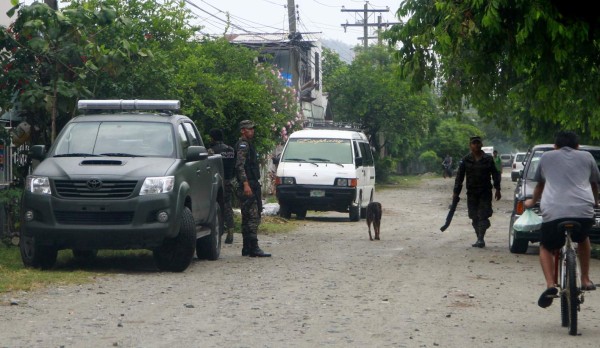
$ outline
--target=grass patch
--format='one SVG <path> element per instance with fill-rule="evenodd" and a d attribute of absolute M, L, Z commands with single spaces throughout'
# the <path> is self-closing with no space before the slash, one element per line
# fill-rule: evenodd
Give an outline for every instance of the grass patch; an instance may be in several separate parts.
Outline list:
<path fill-rule="evenodd" d="M 408 188 L 412 188 L 417 187 L 421 182 L 424 176 L 412 175 L 403 175 L 391 174 L 386 182 L 376 184 L 376 189 L 381 190 L 389 189 Z"/>

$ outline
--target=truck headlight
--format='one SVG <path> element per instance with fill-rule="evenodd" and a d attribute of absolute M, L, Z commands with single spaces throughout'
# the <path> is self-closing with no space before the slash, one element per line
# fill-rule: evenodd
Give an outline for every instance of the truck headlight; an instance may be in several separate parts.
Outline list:
<path fill-rule="evenodd" d="M 37 194 L 51 195 L 51 190 L 50 185 L 48 177 L 29 175 L 31 176 L 27 176 L 25 189 L 30 192 Z"/>
<path fill-rule="evenodd" d="M 165 177 L 147 177 L 144 182 L 142 186 L 140 191 L 140 195 L 145 195 L 163 193 L 171 192 L 174 187 L 174 176 L 167 176 Z"/>

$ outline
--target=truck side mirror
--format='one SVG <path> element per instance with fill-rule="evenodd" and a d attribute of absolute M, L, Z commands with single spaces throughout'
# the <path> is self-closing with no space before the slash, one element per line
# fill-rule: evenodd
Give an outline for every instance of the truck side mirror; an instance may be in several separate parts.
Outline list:
<path fill-rule="evenodd" d="M 46 146 L 44 145 L 35 145 L 30 147 L 30 157 L 33 159 L 41 161 L 45 159 L 46 155 Z"/>
<path fill-rule="evenodd" d="M 203 146 L 190 146 L 187 148 L 186 161 L 194 161 L 203 160 L 207 159 L 209 155 L 207 149 Z"/>

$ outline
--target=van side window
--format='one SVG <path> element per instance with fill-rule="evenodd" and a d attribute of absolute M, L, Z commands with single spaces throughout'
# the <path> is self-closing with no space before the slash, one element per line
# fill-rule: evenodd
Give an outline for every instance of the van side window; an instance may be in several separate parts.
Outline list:
<path fill-rule="evenodd" d="M 372 153 L 369 144 L 365 142 L 361 142 L 360 145 L 360 149 L 362 154 L 363 160 L 363 164 L 366 166 L 373 166 L 374 164 L 373 154 Z"/>
<path fill-rule="evenodd" d="M 353 147 L 354 155 L 355 159 L 357 157 L 361 157 L 359 149 L 359 146 L 357 141 L 353 141 Z"/>

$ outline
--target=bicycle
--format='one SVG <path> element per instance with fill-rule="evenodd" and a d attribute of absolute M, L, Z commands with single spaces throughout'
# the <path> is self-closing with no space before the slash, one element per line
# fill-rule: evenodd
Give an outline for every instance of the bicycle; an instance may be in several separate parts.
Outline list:
<path fill-rule="evenodd" d="M 578 221 L 565 221 L 558 224 L 557 228 L 561 233 L 565 233 L 565 243 L 563 247 L 555 252 L 555 282 L 559 287 L 559 293 L 561 305 L 561 319 L 562 327 L 569 327 L 569 335 L 577 335 L 577 319 L 580 306 L 584 301 L 584 292 L 581 287 L 580 268 L 577 257 L 576 243 L 572 241 L 571 235 L 582 227 Z"/>

